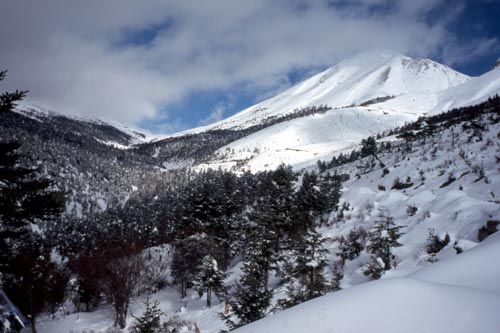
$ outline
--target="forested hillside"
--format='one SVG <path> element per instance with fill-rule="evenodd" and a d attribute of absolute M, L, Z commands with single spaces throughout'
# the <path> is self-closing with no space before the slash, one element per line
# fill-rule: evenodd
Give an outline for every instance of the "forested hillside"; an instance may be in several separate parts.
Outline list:
<path fill-rule="evenodd" d="M 237 327 L 310 299 L 373 279 L 403 275 L 467 250 L 495 230 L 498 220 L 498 132 L 500 99 L 496 97 L 481 104 L 422 119 L 399 128 L 362 140 L 358 149 L 319 163 L 317 167 L 298 172 L 284 165 L 272 171 L 237 175 L 221 170 L 167 172 L 152 167 L 148 174 L 140 162 L 134 170 L 134 150 L 120 150 L 104 145 L 90 148 L 83 144 L 80 151 L 91 156 L 78 161 L 79 155 L 61 152 L 61 147 L 73 147 L 63 140 L 47 152 L 70 162 L 56 165 L 76 165 L 86 163 L 87 175 L 74 172 L 78 182 L 66 182 L 68 173 L 50 173 L 44 164 L 25 157 L 34 146 L 6 147 L 6 156 L 17 156 L 15 160 L 26 166 L 38 166 L 36 173 L 41 177 L 55 180 L 52 190 L 62 190 L 66 200 L 65 212 L 60 217 L 37 221 L 36 244 L 55 260 L 38 262 L 35 267 L 45 272 L 45 278 L 31 281 L 33 293 L 12 299 L 24 309 L 37 302 L 41 312 L 52 313 L 56 321 L 46 318 L 41 321 L 41 331 L 57 331 L 58 325 L 65 327 L 84 310 L 100 315 L 108 314 L 98 321 L 98 330 L 114 324 L 123 328 L 137 321 L 128 314 L 140 311 L 139 299 L 151 295 L 162 303 L 147 302 L 146 307 L 167 306 L 171 308 L 162 320 L 167 331 L 197 324 L 210 331 Z M 76 209 L 78 188 L 59 188 L 60 184 L 76 184 L 104 176 L 86 184 L 88 193 L 106 193 L 99 209 Z M 116 184 L 117 178 L 123 184 L 124 192 L 103 188 L 106 183 Z M 196 311 L 176 309 L 174 303 L 196 306 Z M 454 209 L 439 210 L 455 202 L 460 202 Z M 91 322 L 71 323 L 82 329 Z M 5 166 L 15 171 L 19 164 L 15 162 Z M 120 154 L 128 157 L 120 164 Z M 28 140 L 12 135 L 13 139 Z M 219 311 L 219 319 L 213 317 Z"/>

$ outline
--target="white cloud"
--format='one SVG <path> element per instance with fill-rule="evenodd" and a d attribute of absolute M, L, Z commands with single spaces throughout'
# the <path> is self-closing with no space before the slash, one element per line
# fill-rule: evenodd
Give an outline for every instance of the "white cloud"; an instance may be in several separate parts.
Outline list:
<path fill-rule="evenodd" d="M 452 65 L 466 62 L 469 60 L 476 58 L 495 52 L 497 53 L 500 52 L 500 44 L 498 38 L 477 38 L 472 40 L 465 45 L 458 45 L 452 41 L 450 41 L 444 45 L 442 57 L 445 62 Z"/>
<path fill-rule="evenodd" d="M 199 124 L 202 125 L 208 125 L 216 122 L 222 120 L 227 107 L 224 102 L 218 102 L 207 117 L 201 120 L 200 120 Z"/>
<path fill-rule="evenodd" d="M 427 12 L 443 4 L 444 0 L 404 1 L 395 2 L 388 0 L 359 0 L 355 3 L 343 1 L 333 1 L 334 5 L 329 7 L 326 0 L 254 0 L 250 1 L 216 0 L 209 1 L 117 0 L 100 1 L 34 0 L 3 1 L 0 5 L 0 66 L 9 69 L 8 88 L 30 89 L 30 100 L 59 111 L 112 120 L 134 125 L 145 119 L 155 119 L 175 123 L 168 114 L 169 106 L 198 91 L 209 91 L 237 86 L 255 89 L 255 93 L 264 96 L 278 87 L 287 87 L 287 73 L 294 69 L 319 67 L 333 64 L 345 57 L 370 48 L 389 48 L 406 54 L 435 57 L 440 49 L 450 62 L 461 61 L 453 36 L 446 28 L 446 22 L 429 25 L 423 18 Z M 164 26 L 150 43 L 142 45 L 126 43 L 130 35 L 139 36 L 141 31 Z M 388 5 L 392 6 L 389 13 L 373 10 L 373 5 Z M 206 121 L 215 120 L 225 112 L 219 107 Z"/>

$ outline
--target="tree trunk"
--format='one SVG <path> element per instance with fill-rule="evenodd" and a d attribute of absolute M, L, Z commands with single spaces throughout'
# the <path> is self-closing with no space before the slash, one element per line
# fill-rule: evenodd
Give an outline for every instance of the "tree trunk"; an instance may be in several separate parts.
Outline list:
<path fill-rule="evenodd" d="M 126 326 L 126 310 L 124 314 L 123 312 L 119 314 L 118 323 L 118 324 L 120 328 L 120 329 L 124 329 Z"/>
<path fill-rule="evenodd" d="M 30 318 L 31 327 L 32 333 L 36 333 L 37 332 L 36 329 L 36 317 L 33 315 L 31 315 Z"/>
<path fill-rule="evenodd" d="M 210 308 L 211 306 L 211 293 L 212 293 L 211 289 L 207 289 L 207 307 Z"/>
<path fill-rule="evenodd" d="M 180 287 L 181 299 L 187 296 L 187 282 L 185 278 L 183 278 L 180 284 Z"/>
<path fill-rule="evenodd" d="M 379 158 L 376 154 L 371 155 L 380 163 L 382 167 L 385 167 L 385 165 Z"/>

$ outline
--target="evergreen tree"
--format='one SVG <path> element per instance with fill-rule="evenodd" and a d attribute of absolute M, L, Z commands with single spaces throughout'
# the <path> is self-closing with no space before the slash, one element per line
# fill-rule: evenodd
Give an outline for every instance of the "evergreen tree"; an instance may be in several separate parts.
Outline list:
<path fill-rule="evenodd" d="M 145 309 L 143 313 L 139 318 L 134 316 L 135 320 L 130 330 L 131 333 L 156 333 L 160 332 L 161 328 L 161 318 L 162 312 L 159 307 L 159 303 L 156 299 L 153 303 L 150 297 L 147 297 L 145 301 L 144 300 Z"/>
<path fill-rule="evenodd" d="M 75 275 L 75 294 L 73 302 L 74 302 L 79 312 L 81 309 L 81 305 L 85 303 L 85 307 L 81 310 L 89 312 L 96 309 L 101 301 L 104 288 L 103 283 L 105 272 L 105 259 L 102 254 L 97 251 L 93 253 L 87 254 L 81 253 L 75 258 L 73 258 L 69 261 L 68 266 Z"/>
<path fill-rule="evenodd" d="M 55 266 L 50 262 L 50 249 L 46 245 L 41 235 L 33 229 L 32 225 L 42 222 L 53 222 L 58 219 L 64 208 L 65 200 L 63 193 L 54 189 L 51 181 L 42 177 L 38 169 L 22 166 L 21 156 L 16 152 L 20 147 L 20 143 L 12 142 L 0 142 L 0 270 L 4 289 L 11 299 L 31 320 L 33 332 L 36 332 L 35 321 L 36 317 L 42 310 L 46 303 L 48 279 Z M 0 112 L 11 112 L 19 101 L 25 96 L 26 91 L 16 91 L 12 93 L 4 93 L 0 95 Z M 0 81 L 4 79 L 7 72 L 3 71 L 0 75 Z"/>
<path fill-rule="evenodd" d="M 411 130 L 406 130 L 404 131 L 403 131 L 396 137 L 404 140 L 406 145 L 406 152 L 411 152 L 412 150 L 412 144 L 415 139 L 415 135 L 413 131 Z"/>
<path fill-rule="evenodd" d="M 423 144 L 425 144 L 427 136 L 428 137 L 432 137 L 436 131 L 436 127 L 431 120 L 427 117 L 424 117 L 420 119 L 420 126 L 421 130 L 419 134 L 422 136 L 423 140 Z"/>
<path fill-rule="evenodd" d="M 301 185 L 295 194 L 292 216 L 296 231 L 287 249 L 290 253 L 285 256 L 284 275 L 287 291 L 287 299 L 280 300 L 278 307 L 288 307 L 324 294 L 329 291 L 331 286 L 324 277 L 324 271 L 328 263 L 327 256 L 328 252 L 323 245 L 328 240 L 320 235 L 316 228 L 322 224 L 322 215 L 337 206 L 340 195 L 340 178 L 327 175 L 320 181 L 315 173 L 305 172 L 302 177 Z"/>
<path fill-rule="evenodd" d="M 326 213 L 327 196 L 320 190 L 319 181 L 317 175 L 314 173 L 305 172 L 302 176 L 301 184 L 294 197 L 293 208 L 291 213 L 293 224 L 290 229 L 291 246 L 296 240 L 303 238 L 307 231 L 315 228 L 315 224 L 322 214 Z"/>
<path fill-rule="evenodd" d="M 269 273 L 273 260 L 273 248 L 272 238 L 266 237 L 265 233 L 267 229 L 261 225 L 251 221 L 248 221 L 249 226 L 246 227 L 245 236 L 245 257 L 242 269 L 242 274 L 240 278 L 236 283 L 235 291 L 232 296 L 234 297 L 229 303 L 238 321 L 236 322 L 231 318 L 227 316 L 223 318 L 231 328 L 235 328 L 249 323 L 264 317 L 271 302 L 272 294 L 268 286 Z"/>
<path fill-rule="evenodd" d="M 369 275 L 375 279 L 379 279 L 383 272 L 390 269 L 395 266 L 395 255 L 392 254 L 392 248 L 401 246 L 401 244 L 397 241 L 402 234 L 401 230 L 404 226 L 396 226 L 394 222 L 394 218 L 382 210 L 381 210 L 375 223 L 375 225 L 368 235 L 368 244 L 366 248 L 372 259 L 371 263 L 368 264 L 364 272 L 365 275 Z"/>
<path fill-rule="evenodd" d="M 279 301 L 279 307 L 286 308 L 311 299 L 323 295 L 330 290 L 331 287 L 324 277 L 324 271 L 328 264 L 327 256 L 329 251 L 323 247 L 323 243 L 328 239 L 323 237 L 316 230 L 309 230 L 301 242 L 296 245 L 292 252 L 291 262 L 288 263 L 287 268 L 286 286 L 287 290 L 287 299 Z"/>
<path fill-rule="evenodd" d="M 218 296 L 225 294 L 228 291 L 224 284 L 224 279 L 229 275 L 218 269 L 217 262 L 212 256 L 208 255 L 203 258 L 203 259 L 198 272 L 195 279 L 195 288 L 201 296 L 205 293 L 207 294 L 207 307 L 211 307 L 212 292 L 213 293 Z"/>
<path fill-rule="evenodd" d="M 284 260 L 282 257 L 283 251 L 289 248 L 293 238 L 295 228 L 295 224 L 291 213 L 294 205 L 294 188 L 295 174 L 290 167 L 282 165 L 274 171 L 267 172 L 259 174 L 260 182 L 258 190 L 257 199 L 249 210 L 246 217 L 250 222 L 246 232 L 247 242 L 245 252 L 255 249 L 247 243 L 261 243 L 260 248 L 263 254 L 266 258 L 266 265 L 263 266 L 267 273 L 272 269 L 279 271 L 279 263 Z"/>
<path fill-rule="evenodd" d="M 235 316 L 240 320 L 236 323 L 227 317 L 227 324 L 233 328 L 244 325 L 264 317 L 271 301 L 272 293 L 268 288 L 268 276 L 266 268 L 268 264 L 266 257 L 257 247 L 253 252 L 247 256 L 242 268 L 242 276 L 236 284 L 236 290 L 234 294 L 234 300 L 230 301 L 230 304 Z"/>
<path fill-rule="evenodd" d="M 176 284 L 178 284 L 181 298 L 187 297 L 187 288 L 194 280 L 201 263 L 206 246 L 205 242 L 206 238 L 200 234 L 196 234 L 189 237 L 180 239 L 175 241 L 173 250 L 171 267 L 172 275 Z"/>
<path fill-rule="evenodd" d="M 26 95 L 28 91 L 23 91 L 17 90 L 13 92 L 5 92 L 0 95 L 0 112 L 7 112 L 11 111 L 16 107 L 18 102 L 22 100 Z M 3 81 L 5 79 L 7 71 L 0 71 L 0 81 Z"/>
<path fill-rule="evenodd" d="M 349 233 L 346 238 L 341 236 L 339 240 L 339 248 L 340 252 L 337 254 L 341 259 L 344 263 L 347 260 L 352 260 L 358 257 L 364 248 L 364 240 L 366 233 L 363 229 L 358 230 L 352 229 Z"/>
<path fill-rule="evenodd" d="M 328 173 L 319 179 L 319 189 L 322 195 L 321 196 L 325 201 L 323 205 L 324 213 L 329 213 L 333 210 L 337 210 L 341 194 L 342 183 L 341 176 L 337 174 L 331 175 L 328 171 Z"/>
<path fill-rule="evenodd" d="M 373 159 L 377 159 L 382 166 L 384 165 L 382 161 L 377 157 L 378 150 L 376 141 L 374 137 L 371 136 L 365 139 L 362 139 L 361 144 L 361 156 L 364 157 L 368 156 L 372 156 Z"/>

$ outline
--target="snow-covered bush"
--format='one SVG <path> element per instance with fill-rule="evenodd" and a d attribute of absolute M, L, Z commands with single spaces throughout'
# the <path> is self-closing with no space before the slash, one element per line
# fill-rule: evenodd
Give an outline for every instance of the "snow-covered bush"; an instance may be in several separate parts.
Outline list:
<path fill-rule="evenodd" d="M 358 257 L 364 248 L 365 244 L 366 232 L 364 229 L 360 228 L 361 229 L 352 229 L 346 237 L 341 236 L 339 239 L 339 251 L 341 251 L 336 254 L 341 258 L 342 263 L 348 260 L 352 260 Z"/>
<path fill-rule="evenodd" d="M 450 241 L 450 237 L 448 233 L 445 234 L 444 237 L 439 237 L 439 236 L 435 234 L 433 229 L 429 229 L 429 235 L 428 239 L 429 243 L 426 248 L 427 253 L 430 255 L 435 254 L 441 251 Z"/>

